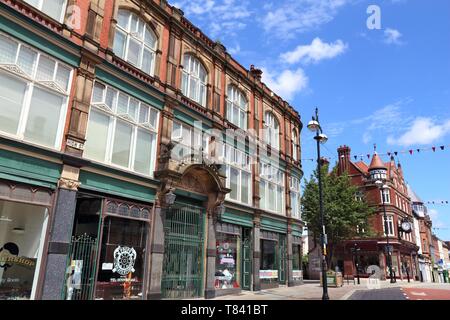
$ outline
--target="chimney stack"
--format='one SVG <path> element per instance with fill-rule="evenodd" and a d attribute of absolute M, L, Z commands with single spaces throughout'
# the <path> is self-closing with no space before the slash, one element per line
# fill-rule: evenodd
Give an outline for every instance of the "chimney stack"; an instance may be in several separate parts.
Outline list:
<path fill-rule="evenodd" d="M 339 159 L 338 164 L 338 174 L 340 175 L 349 170 L 350 158 L 351 150 L 349 146 L 343 145 L 345 146 L 340 146 L 337 151 L 338 151 L 338 155 Z"/>
<path fill-rule="evenodd" d="M 250 74 L 254 77 L 259 81 L 261 81 L 262 77 L 262 73 L 263 73 L 261 69 L 254 68 L 256 67 L 252 64 L 250 67 Z"/>

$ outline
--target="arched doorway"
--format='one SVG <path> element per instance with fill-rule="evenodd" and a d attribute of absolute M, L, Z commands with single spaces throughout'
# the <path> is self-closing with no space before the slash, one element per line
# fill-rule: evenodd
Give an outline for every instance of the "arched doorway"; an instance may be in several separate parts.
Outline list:
<path fill-rule="evenodd" d="M 176 195 L 175 203 L 165 208 L 164 223 L 164 254 L 161 281 L 161 297 L 170 299 L 193 298 L 202 296 L 208 280 L 205 274 L 207 272 L 209 259 L 208 250 L 211 246 L 215 246 L 214 228 L 209 227 L 214 225 L 214 209 L 223 201 L 225 194 L 229 191 L 224 186 L 223 180 L 214 167 L 203 164 L 195 164 L 186 167 L 179 171 L 181 177 L 171 183 Z"/>

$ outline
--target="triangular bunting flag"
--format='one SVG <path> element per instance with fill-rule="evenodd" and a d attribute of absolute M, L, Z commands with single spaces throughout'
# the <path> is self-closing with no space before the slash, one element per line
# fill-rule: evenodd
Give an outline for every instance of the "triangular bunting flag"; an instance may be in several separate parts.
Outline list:
<path fill-rule="evenodd" d="M 441 150 L 444 150 L 445 146 L 440 146 Z"/>
<path fill-rule="evenodd" d="M 355 162 L 357 160 L 357 156 L 356 155 L 354 156 Z"/>
<path fill-rule="evenodd" d="M 412 155 L 413 154 L 413 150 L 409 150 L 409 153 Z"/>
<path fill-rule="evenodd" d="M 420 149 L 416 149 L 416 150 L 419 154 L 420 150 Z"/>
<path fill-rule="evenodd" d="M 388 152 L 387 155 L 390 156 L 391 154 L 391 152 Z"/>
<path fill-rule="evenodd" d="M 397 157 L 398 153 L 398 152 L 394 152 L 394 153 Z"/>
<path fill-rule="evenodd" d="M 367 154 L 367 158 L 370 159 L 370 154 Z"/>
<path fill-rule="evenodd" d="M 432 147 L 433 152 L 435 152 L 436 148 L 437 147 Z"/>

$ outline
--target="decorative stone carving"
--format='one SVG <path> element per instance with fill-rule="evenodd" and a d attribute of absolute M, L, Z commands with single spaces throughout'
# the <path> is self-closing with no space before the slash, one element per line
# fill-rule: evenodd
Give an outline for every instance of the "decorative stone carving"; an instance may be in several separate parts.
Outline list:
<path fill-rule="evenodd" d="M 64 178 L 60 178 L 58 181 L 58 188 L 66 189 L 70 190 L 77 191 L 79 187 L 82 184 L 78 181 Z"/>

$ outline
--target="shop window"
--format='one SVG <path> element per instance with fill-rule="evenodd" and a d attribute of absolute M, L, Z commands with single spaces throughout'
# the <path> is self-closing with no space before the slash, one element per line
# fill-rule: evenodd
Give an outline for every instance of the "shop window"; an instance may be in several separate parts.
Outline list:
<path fill-rule="evenodd" d="M 152 29 L 141 19 L 135 14 L 125 10 L 119 10 L 118 14 L 117 23 L 114 41 L 114 53 L 118 56 L 150 75 L 153 76 L 155 67 L 155 58 L 156 54 L 157 38 Z"/>
<path fill-rule="evenodd" d="M 292 262 L 293 270 L 301 270 L 301 246 L 298 244 L 293 244 L 292 249 Z"/>
<path fill-rule="evenodd" d="M 67 0 L 46 0 L 48 1 L 40 0 L 25 0 L 25 1 L 52 18 L 56 20 L 61 23 L 62 23 L 64 19 L 67 2 Z"/>
<path fill-rule="evenodd" d="M 260 277 L 261 281 L 265 282 L 269 282 L 278 281 L 278 266 L 277 262 L 278 250 L 278 244 L 276 241 L 268 240 L 260 240 L 261 250 L 261 258 Z"/>
<path fill-rule="evenodd" d="M 147 227 L 146 223 L 142 221 L 112 217 L 106 217 L 104 223 L 101 247 L 99 266 L 96 286 L 95 299 L 115 300 L 116 299 L 142 299 L 144 272 L 145 249 L 147 236 L 146 233 Z"/>
<path fill-rule="evenodd" d="M 45 237 L 48 217 L 48 212 L 46 208 L 32 205 L 0 200 L 0 300 L 31 299 L 35 298 L 37 284 L 42 255 L 43 245 Z"/>
<path fill-rule="evenodd" d="M 227 195 L 227 199 L 240 202 L 246 204 L 251 204 L 251 157 L 244 152 L 225 144 L 223 147 L 221 154 L 221 160 L 226 164 L 225 169 L 227 180 L 227 185 L 232 191 Z"/>
<path fill-rule="evenodd" d="M 72 73 L 72 69 L 56 60 L 42 54 L 38 51 L 0 33 L 0 89 L 0 103 L 2 110 L 0 117 L 0 131 L 7 135 L 44 146 L 52 148 L 59 148 L 61 142 L 66 113 Z"/>
<path fill-rule="evenodd" d="M 152 176 L 155 164 L 156 150 L 156 139 L 158 127 L 159 111 L 132 97 L 111 87 L 95 81 L 89 117 L 84 155 L 88 158 L 130 170 L 148 176 Z"/>
<path fill-rule="evenodd" d="M 241 263 L 241 239 L 239 235 L 240 228 L 236 227 L 237 234 L 225 233 L 218 231 L 216 234 L 216 245 L 217 253 L 216 260 L 215 283 L 215 289 L 223 289 L 240 288 L 241 270 L 240 261 Z"/>

